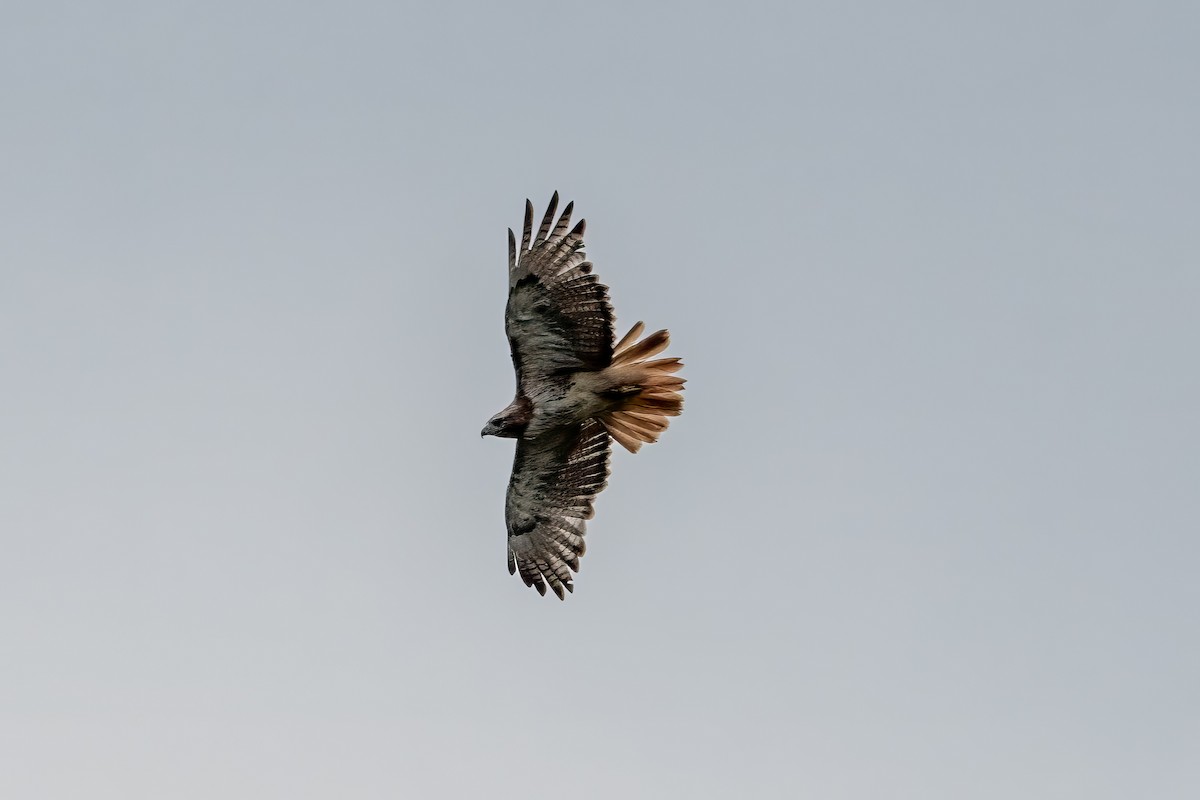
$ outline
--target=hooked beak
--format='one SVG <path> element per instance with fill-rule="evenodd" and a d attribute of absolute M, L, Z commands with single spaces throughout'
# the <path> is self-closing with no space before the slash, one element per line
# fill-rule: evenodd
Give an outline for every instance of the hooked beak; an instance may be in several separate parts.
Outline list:
<path fill-rule="evenodd" d="M 496 435 L 498 429 L 494 422 L 490 421 L 483 427 L 481 434 L 481 438 L 485 437 L 489 435 Z"/>

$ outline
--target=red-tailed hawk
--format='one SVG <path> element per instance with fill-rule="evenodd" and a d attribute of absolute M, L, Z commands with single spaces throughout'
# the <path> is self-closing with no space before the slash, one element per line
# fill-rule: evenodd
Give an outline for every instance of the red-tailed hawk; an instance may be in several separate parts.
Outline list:
<path fill-rule="evenodd" d="M 654 442 L 668 426 L 668 417 L 681 414 L 683 379 L 673 374 L 683 366 L 679 358 L 650 359 L 668 346 L 669 332 L 662 329 L 638 341 L 644 326 L 640 321 L 614 345 L 613 313 L 606 286 L 597 280 L 583 250 L 584 220 L 569 230 L 573 203 L 568 204 L 555 224 L 558 194 L 554 193 L 535 239 L 532 235 L 533 208 L 528 199 L 520 249 L 511 228 L 508 233 L 509 289 L 505 323 L 517 380 L 516 399 L 487 423 L 481 434 L 518 439 L 506 503 L 509 569 L 544 596 L 548 585 L 561 600 L 573 587 L 573 575 L 585 550 L 584 535 L 596 495 L 606 486 L 611 438 L 635 454 L 644 443 Z"/>

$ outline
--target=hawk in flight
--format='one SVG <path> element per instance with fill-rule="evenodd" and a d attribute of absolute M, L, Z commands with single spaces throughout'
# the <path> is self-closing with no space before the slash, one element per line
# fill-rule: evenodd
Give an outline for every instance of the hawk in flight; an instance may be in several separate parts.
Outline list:
<path fill-rule="evenodd" d="M 508 233 L 509 294 L 504 320 L 517 382 L 515 400 L 488 421 L 481 434 L 518 439 L 506 503 L 509 569 L 544 596 L 547 586 L 561 599 L 573 588 L 573 575 L 585 550 L 584 533 L 597 494 L 606 486 L 611 438 L 634 454 L 645 443 L 654 442 L 668 426 L 668 418 L 681 414 L 683 379 L 674 374 L 683 366 L 679 358 L 651 359 L 669 345 L 669 332 L 663 329 L 641 339 L 643 324 L 639 322 L 614 344 L 613 313 L 606 286 L 598 281 L 583 250 L 584 219 L 571 228 L 572 202 L 555 221 L 559 198 L 556 192 L 534 237 L 532 204 L 527 200 L 523 232 L 519 249 L 512 229 Z"/>

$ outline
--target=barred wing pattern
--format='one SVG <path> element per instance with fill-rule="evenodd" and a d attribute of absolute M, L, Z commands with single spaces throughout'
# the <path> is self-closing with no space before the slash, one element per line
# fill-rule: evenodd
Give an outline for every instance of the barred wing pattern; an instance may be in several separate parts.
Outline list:
<path fill-rule="evenodd" d="M 537 234 L 533 237 L 533 206 L 527 199 L 524 227 L 519 251 L 513 231 L 509 229 L 509 296 L 506 312 L 506 330 L 517 375 L 518 393 L 530 396 L 537 394 L 541 384 L 567 372 L 603 369 L 611 361 L 613 350 L 613 312 L 606 287 L 591 273 L 592 266 L 582 249 L 586 224 L 584 220 L 569 229 L 574 203 L 568 203 L 556 224 L 554 218 L 559 199 L 555 191 Z"/>
<path fill-rule="evenodd" d="M 565 591 L 573 592 L 572 571 L 578 571 L 580 558 L 585 550 L 584 538 L 586 523 L 594 514 L 593 503 L 596 496 L 605 486 L 609 472 L 610 438 L 604 426 L 597 420 L 591 419 L 581 425 L 545 434 L 534 439 L 519 439 L 506 501 L 506 520 L 508 531 L 508 565 L 510 574 L 519 572 L 524 582 L 544 595 L 548 585 L 561 600 Z"/>

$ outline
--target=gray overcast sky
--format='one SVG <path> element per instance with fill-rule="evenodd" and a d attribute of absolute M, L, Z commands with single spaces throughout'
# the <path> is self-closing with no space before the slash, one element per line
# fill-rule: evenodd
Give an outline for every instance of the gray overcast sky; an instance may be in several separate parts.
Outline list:
<path fill-rule="evenodd" d="M 1200 8 L 1195 2 L 879 3 L 152 3 L 5 2 L 0 18 L 0 795 L 13 798 L 954 798 L 1200 797 L 1200 426 L 1199 422 Z M 556 188 L 588 218 L 588 252 L 612 292 L 620 323 L 670 327 L 689 382 L 687 410 L 658 445 L 615 456 L 573 598 L 541 598 L 506 573 L 503 502 L 513 445 L 477 433 L 511 397 L 513 379 L 502 329 L 506 227 L 518 225 L 527 195 L 541 208 Z"/>

